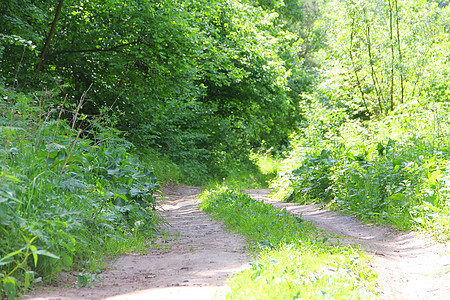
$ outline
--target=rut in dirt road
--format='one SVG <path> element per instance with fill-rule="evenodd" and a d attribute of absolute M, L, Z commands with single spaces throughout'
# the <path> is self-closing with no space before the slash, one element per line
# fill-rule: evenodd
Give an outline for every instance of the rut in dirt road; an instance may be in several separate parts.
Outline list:
<path fill-rule="evenodd" d="M 30 299 L 196 299 L 212 299 L 226 292 L 226 281 L 231 275 L 248 267 L 249 256 L 244 249 L 245 243 L 242 237 L 227 232 L 225 226 L 218 222 L 214 221 L 206 214 L 198 209 L 197 195 L 202 189 L 197 187 L 173 186 L 164 190 L 165 199 L 161 202 L 161 214 L 170 225 L 165 228 L 172 238 L 167 243 L 167 249 L 157 250 L 152 250 L 146 255 L 127 255 L 120 257 L 109 271 L 103 274 L 103 284 L 94 288 L 83 288 L 49 289 L 36 291 Z"/>
<path fill-rule="evenodd" d="M 146 255 L 126 255 L 118 259 L 111 269 L 103 274 L 103 284 L 94 288 L 54 288 L 38 289 L 30 299 L 211 299 L 226 292 L 226 280 L 234 273 L 249 267 L 248 262 L 250 258 L 244 249 L 244 240 L 240 236 L 228 233 L 223 225 L 210 219 L 208 215 L 198 209 L 197 195 L 202 189 L 197 187 L 174 186 L 165 190 L 166 199 L 161 203 L 162 214 L 171 226 L 166 228 L 174 238 L 167 241 L 167 249 L 152 250 Z M 255 199 L 286 210 L 314 223 L 319 228 L 339 236 L 333 239 L 344 244 L 356 245 L 373 257 L 372 266 L 379 275 L 380 294 L 383 299 L 450 299 L 450 273 L 444 272 L 450 269 L 449 246 L 434 243 L 413 233 L 399 233 L 387 227 L 363 225 L 356 218 L 322 210 L 316 205 L 298 205 L 294 203 L 285 203 L 269 199 L 270 190 L 245 190 Z"/>
<path fill-rule="evenodd" d="M 379 276 L 379 281 L 381 297 L 385 299 L 450 299 L 450 245 L 439 244 L 429 239 L 412 232 L 406 233 L 398 232 L 388 227 L 362 224 L 355 217 L 340 215 L 334 212 L 323 210 L 317 205 L 301 205 L 276 201 L 270 198 L 270 190 L 264 190 L 244 190 L 254 199 L 272 205 L 278 208 L 284 208 L 292 214 L 299 215 L 304 219 L 310 221 L 318 228 L 340 236 L 335 241 L 339 240 L 342 244 L 359 246 L 373 257 L 372 266 Z"/>

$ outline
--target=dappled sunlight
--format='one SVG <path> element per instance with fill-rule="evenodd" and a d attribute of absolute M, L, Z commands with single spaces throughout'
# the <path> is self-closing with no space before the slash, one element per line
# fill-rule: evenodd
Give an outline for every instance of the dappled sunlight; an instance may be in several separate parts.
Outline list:
<path fill-rule="evenodd" d="M 129 278 L 129 283 L 120 285 L 110 282 L 116 280 L 113 278 L 105 278 L 102 286 L 98 286 L 94 289 L 90 288 L 81 288 L 65 289 L 63 298 L 59 294 L 54 296 L 50 288 L 47 293 L 43 292 L 37 297 L 27 297 L 26 299 L 40 300 L 45 299 L 147 299 L 182 299 L 213 299 L 215 295 L 224 295 L 228 290 L 226 283 L 230 275 L 241 271 L 247 268 L 248 264 L 237 264 L 224 267 L 213 268 L 211 262 L 202 262 L 205 268 L 184 272 L 180 277 L 180 270 L 169 269 L 174 266 L 168 266 L 167 271 L 171 271 L 173 275 L 165 274 L 163 279 L 168 284 L 161 284 L 162 278 L 147 275 L 152 273 L 151 264 L 152 258 L 136 256 L 135 259 L 139 259 L 142 263 L 142 268 L 133 270 L 134 275 Z M 213 278 L 221 278 L 220 283 Z M 177 267 L 182 268 L 183 264 L 181 262 Z M 126 268 L 121 271 L 127 272 Z"/>
<path fill-rule="evenodd" d="M 0 298 L 42 299 L 133 299 L 156 298 L 207 299 L 230 288 L 230 298 L 276 299 L 295 298 L 450 298 L 450 117 L 450 56 L 449 37 L 450 1 L 438 0 L 326 0 L 270 1 L 266 0 L 128 1 L 102 0 L 1 0 L 0 11 Z M 319 257 L 321 267 L 308 265 Z M 379 287 L 375 287 L 376 270 L 379 275 Z"/>
<path fill-rule="evenodd" d="M 218 286 L 216 287 L 210 286 L 206 287 L 172 287 L 149 289 L 131 293 L 117 295 L 117 296 L 105 298 L 111 300 L 127 299 L 131 300 L 136 299 L 162 299 L 160 300 L 169 299 L 190 299 L 194 300 L 209 299 L 207 300 L 213 299 L 216 297 L 218 298 L 222 295 L 226 294 L 227 288 L 223 286 Z"/>

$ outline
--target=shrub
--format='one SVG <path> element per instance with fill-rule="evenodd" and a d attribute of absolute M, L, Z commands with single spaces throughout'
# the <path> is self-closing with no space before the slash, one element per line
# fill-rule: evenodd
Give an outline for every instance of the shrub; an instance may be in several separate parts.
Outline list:
<path fill-rule="evenodd" d="M 45 111 L 46 107 L 36 105 L 31 96 L 0 89 L 2 96 L 0 104 L 0 174 L 0 292 L 11 299 L 30 286 L 34 278 L 41 277 L 48 279 L 63 269 L 75 266 L 90 269 L 89 263 L 83 265 L 83 261 L 93 261 L 92 257 L 113 254 L 102 248 L 111 240 L 121 240 L 123 244 L 134 237 L 137 230 L 151 234 L 158 228 L 159 218 L 155 210 L 155 193 L 158 189 L 155 176 L 128 152 L 132 145 L 121 138 L 118 132 L 108 126 L 110 119 L 106 116 L 88 121 L 83 114 L 69 124 L 57 115 L 63 108 Z M 81 121 L 79 129 L 74 128 L 76 121 Z"/>

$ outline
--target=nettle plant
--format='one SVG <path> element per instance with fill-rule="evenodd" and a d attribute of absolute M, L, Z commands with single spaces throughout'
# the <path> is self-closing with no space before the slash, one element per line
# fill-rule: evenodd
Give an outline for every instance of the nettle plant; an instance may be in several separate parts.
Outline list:
<path fill-rule="evenodd" d="M 296 192 L 291 195 L 292 199 L 299 198 L 304 202 L 313 201 L 318 199 L 325 202 L 329 201 L 331 196 L 332 196 L 330 187 L 332 182 L 331 177 L 332 168 L 336 161 L 336 160 L 328 150 L 323 150 L 317 155 L 312 154 L 306 156 L 302 164 L 299 168 L 293 170 L 292 173 L 293 176 L 292 181 L 293 187 Z"/>
<path fill-rule="evenodd" d="M 30 96 L 4 90 L 0 90 L 3 95 L 0 106 L 0 177 L 0 292 L 11 299 L 29 287 L 35 278 L 51 279 L 54 274 L 64 269 L 75 267 L 89 268 L 81 258 L 108 251 L 102 247 L 112 240 L 126 244 L 129 239 L 136 236 L 137 231 L 151 235 L 158 227 L 159 217 L 155 209 L 155 194 L 158 189 L 155 176 L 130 153 L 132 145 L 120 137 L 120 133 L 110 127 L 111 120 L 106 115 L 88 118 L 75 112 L 70 122 L 61 118 L 65 105 L 48 110 L 42 102 L 36 104 Z"/>

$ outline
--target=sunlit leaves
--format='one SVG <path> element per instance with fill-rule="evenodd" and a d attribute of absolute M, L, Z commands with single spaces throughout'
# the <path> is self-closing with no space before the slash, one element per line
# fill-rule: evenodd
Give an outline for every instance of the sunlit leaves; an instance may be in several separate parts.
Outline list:
<path fill-rule="evenodd" d="M 364 110 L 377 115 L 386 114 L 405 102 L 414 101 L 418 97 L 424 96 L 424 102 L 442 93 L 433 91 L 437 81 L 442 82 L 442 78 L 437 74 L 448 73 L 447 64 L 441 61 L 442 53 L 446 47 L 441 41 L 439 37 L 446 33 L 444 24 L 448 14 L 448 9 L 439 7 L 432 1 L 412 1 L 402 0 L 380 1 L 376 0 L 368 1 L 346 0 L 348 1 L 331 1 L 326 5 L 325 16 L 322 22 L 327 33 L 328 52 L 323 58 L 325 68 L 324 77 L 330 80 L 324 81 L 323 87 L 332 86 L 343 93 L 347 90 L 351 92 L 351 96 Z M 435 52 L 439 47 L 441 54 Z M 334 87 L 333 81 L 339 85 Z M 437 84 L 442 89 L 443 85 Z"/>

